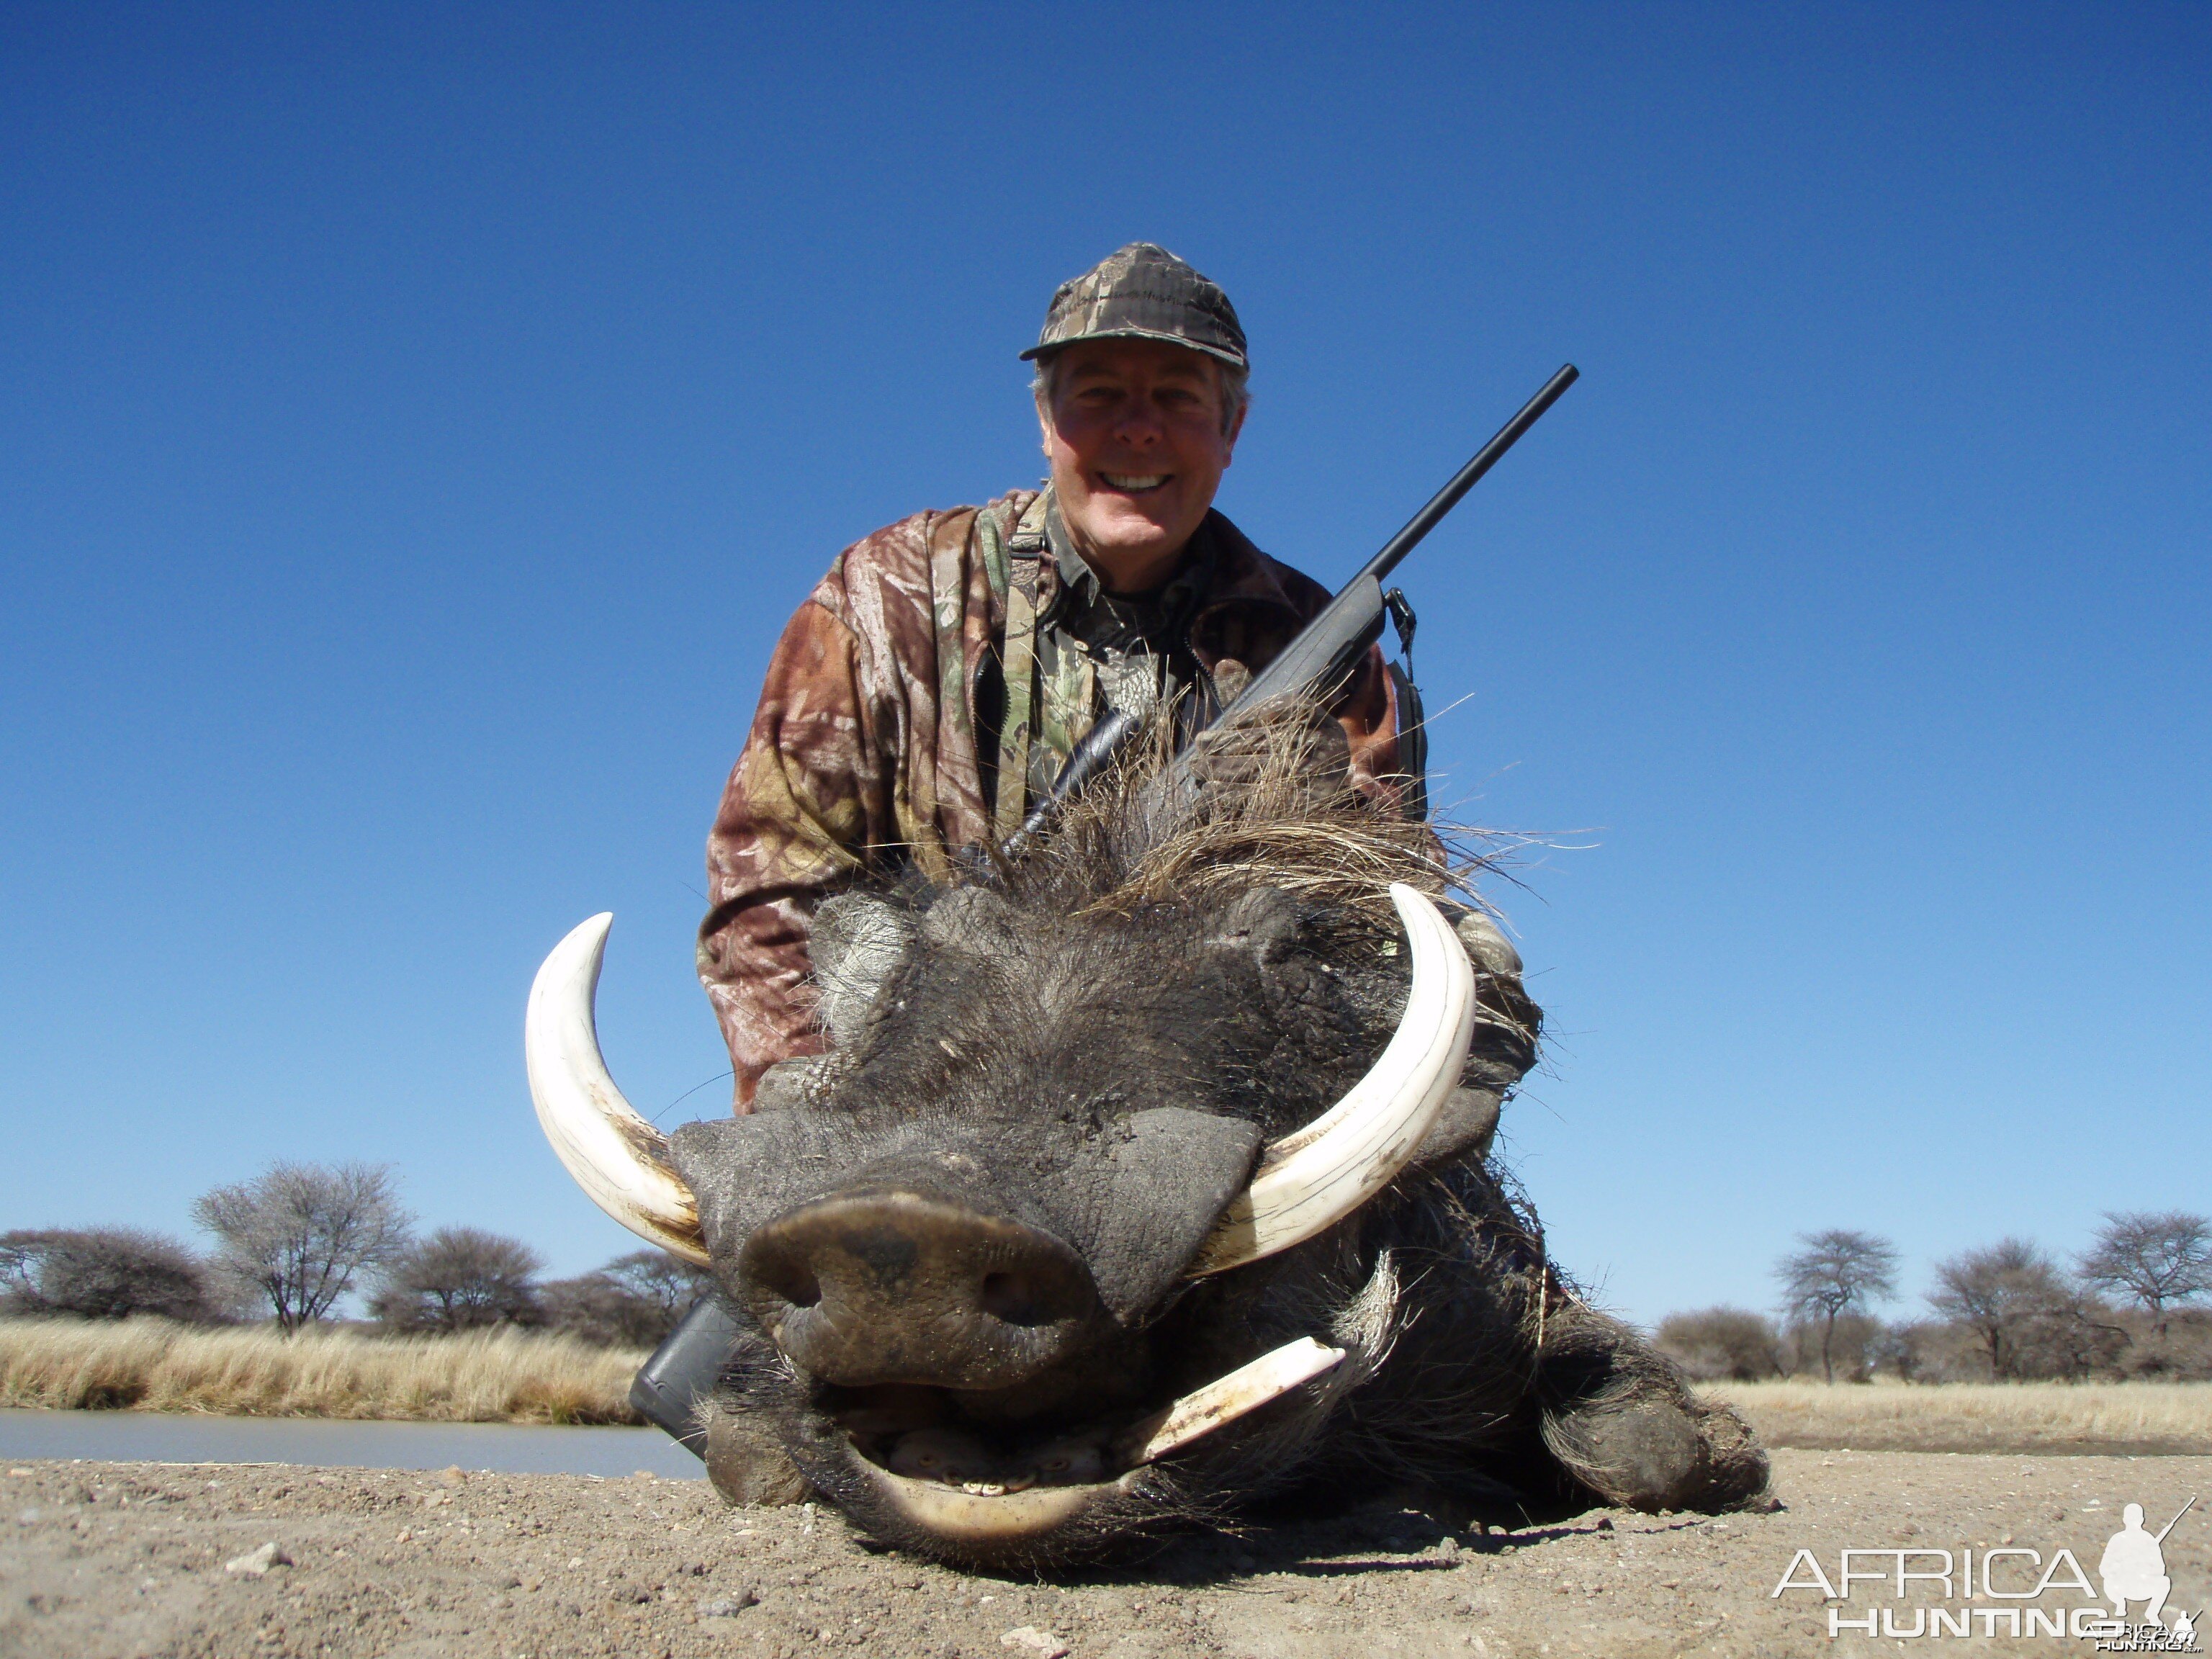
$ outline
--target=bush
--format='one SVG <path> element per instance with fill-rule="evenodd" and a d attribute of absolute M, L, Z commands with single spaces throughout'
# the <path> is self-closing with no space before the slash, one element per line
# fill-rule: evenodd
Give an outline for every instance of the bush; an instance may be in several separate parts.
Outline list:
<path fill-rule="evenodd" d="M 1936 1383 L 1987 1380 L 1988 1374 L 1977 1339 L 1963 1327 L 1942 1321 L 1905 1322 L 1887 1327 L 1877 1338 L 1869 1359 L 1876 1368 L 1888 1371 L 1903 1382 Z"/>
<path fill-rule="evenodd" d="M 2117 1322 L 2131 1339 L 2121 1359 L 2120 1370 L 2127 1376 L 2175 1382 L 2212 1382 L 2212 1310 L 2184 1308 L 2157 1312 L 2123 1311 Z"/>
<path fill-rule="evenodd" d="M 601 1346 L 655 1347 L 672 1326 L 659 1309 L 601 1271 L 547 1283 L 539 1289 L 539 1304 L 547 1327 Z"/>
<path fill-rule="evenodd" d="M 539 1288 L 539 1302 L 547 1326 L 606 1346 L 654 1347 L 665 1338 L 712 1282 L 710 1275 L 659 1250 L 640 1250 L 617 1258 L 595 1272 L 573 1279 L 550 1282 Z"/>
<path fill-rule="evenodd" d="M 1878 1320 L 1861 1311 L 1836 1314 L 1832 1323 L 1826 1316 L 1793 1320 L 1784 1328 L 1779 1343 L 1780 1363 L 1784 1375 L 1817 1376 L 1830 1382 L 1863 1382 L 1869 1380 L 1884 1348 L 1885 1326 Z"/>
<path fill-rule="evenodd" d="M 155 1314 L 182 1321 L 207 1321 L 218 1312 L 206 1268 L 191 1253 L 173 1240 L 138 1230 L 113 1228 L 11 1232 L 0 1237 L 0 1311 L 13 1315 L 63 1314 L 88 1318 L 118 1319 L 140 1313 Z"/>
<path fill-rule="evenodd" d="M 1696 1381 L 1758 1381 L 1781 1375 L 1780 1343 L 1773 1322 L 1760 1313 L 1723 1306 L 1668 1316 L 1656 1329 L 1655 1344 Z"/>
<path fill-rule="evenodd" d="M 448 1227 L 404 1249 L 385 1272 L 383 1286 L 369 1304 L 375 1317 L 398 1329 L 457 1331 L 503 1323 L 535 1324 L 542 1322 L 534 1277 L 544 1264 L 537 1252 L 520 1240 L 465 1227 Z"/>

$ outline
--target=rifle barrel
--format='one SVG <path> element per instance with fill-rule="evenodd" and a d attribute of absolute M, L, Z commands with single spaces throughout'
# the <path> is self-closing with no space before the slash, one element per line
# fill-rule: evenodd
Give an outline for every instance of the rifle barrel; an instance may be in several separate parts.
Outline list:
<path fill-rule="evenodd" d="M 2178 1513 L 2156 1536 L 2155 1541 L 2161 1544 L 2166 1537 L 2195 1504 L 2197 1498 L 2192 1495 Z"/>
<path fill-rule="evenodd" d="M 1578 369 L 1571 363 L 1562 366 L 1538 392 L 1395 535 L 1358 574 L 1374 577 L 1378 582 L 1423 540 L 1486 472 L 1548 409 L 1578 377 Z"/>

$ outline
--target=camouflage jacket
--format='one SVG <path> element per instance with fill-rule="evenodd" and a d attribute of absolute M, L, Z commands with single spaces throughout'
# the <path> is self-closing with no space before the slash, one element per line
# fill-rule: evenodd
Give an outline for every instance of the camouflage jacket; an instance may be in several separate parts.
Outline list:
<path fill-rule="evenodd" d="M 711 907 L 699 933 L 698 969 L 732 1057 L 738 1111 L 747 1110 L 760 1075 L 777 1060 L 823 1051 L 807 960 L 811 916 L 818 900 L 860 878 L 914 866 L 933 879 L 948 873 L 948 854 L 1004 836 L 1097 713 L 1097 684 L 1059 670 L 1082 660 L 1075 650 L 1046 651 L 1042 672 L 1028 662 L 1007 684 L 1008 612 L 1051 621 L 1063 579 L 1045 533 L 1050 493 L 1018 490 L 981 507 L 916 514 L 847 548 L 786 628 L 771 660 L 748 739 L 727 782 L 708 846 Z M 1187 630 L 1188 652 L 1209 695 L 1232 696 L 1249 674 L 1265 665 L 1331 596 L 1316 582 L 1263 554 L 1217 512 L 1206 521 L 1214 568 Z M 1396 707 L 1380 653 L 1373 650 L 1334 710 L 1348 734 L 1355 782 L 1382 791 L 1397 768 Z"/>

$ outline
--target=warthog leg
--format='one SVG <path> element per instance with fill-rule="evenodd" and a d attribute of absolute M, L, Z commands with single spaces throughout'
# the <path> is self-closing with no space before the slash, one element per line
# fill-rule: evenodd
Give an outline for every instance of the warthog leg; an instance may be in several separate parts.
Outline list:
<path fill-rule="evenodd" d="M 1571 1298 L 1549 1308 L 1537 1375 L 1545 1445 L 1575 1479 L 1614 1504 L 1645 1511 L 1686 1509 L 1711 1511 L 1739 1506 L 1759 1496 L 1767 1487 L 1767 1460 L 1747 1426 L 1729 1407 L 1693 1395 L 1669 1362 L 1626 1326 Z"/>

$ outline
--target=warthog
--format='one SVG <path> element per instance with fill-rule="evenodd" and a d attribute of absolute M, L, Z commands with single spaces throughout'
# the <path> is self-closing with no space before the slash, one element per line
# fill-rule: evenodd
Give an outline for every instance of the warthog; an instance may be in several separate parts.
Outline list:
<path fill-rule="evenodd" d="M 1534 1060 L 1537 1019 L 1510 945 L 1479 911 L 1445 903 L 1448 872 L 1427 831 L 1313 779 L 1294 742 L 1168 811 L 1135 766 L 1082 799 L 1056 831 L 1014 862 L 982 862 L 950 884 L 862 886 L 821 907 L 813 956 L 830 1054 L 772 1071 L 752 1115 L 684 1125 L 665 1142 L 626 1106 L 599 1059 L 591 1009 L 607 918 L 584 923 L 549 958 L 532 994 L 529 1047 L 540 1117 L 572 1172 L 616 1219 L 712 1269 L 742 1328 L 711 1410 L 709 1474 L 732 1500 L 826 1498 L 879 1540 L 957 1565 L 1029 1568 L 1106 1553 L 1259 1501 L 1334 1503 L 1411 1484 L 1478 1511 L 1604 1501 L 1645 1509 L 1730 1507 L 1764 1490 L 1766 1461 L 1738 1417 L 1692 1395 L 1671 1365 L 1626 1328 L 1589 1307 L 1547 1261 L 1534 1213 L 1486 1155 L 1500 1102 Z"/>

